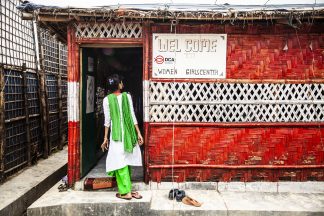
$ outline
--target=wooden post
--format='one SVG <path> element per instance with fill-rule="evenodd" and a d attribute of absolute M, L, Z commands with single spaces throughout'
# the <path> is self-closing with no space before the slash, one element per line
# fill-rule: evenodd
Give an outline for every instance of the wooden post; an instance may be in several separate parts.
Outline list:
<path fill-rule="evenodd" d="M 39 83 L 40 103 L 40 107 L 42 119 L 42 138 L 44 146 L 44 150 L 43 155 L 44 158 L 47 158 L 49 154 L 49 149 L 50 149 L 49 145 L 48 130 L 48 121 L 47 100 L 46 86 L 45 79 L 44 58 L 44 53 L 40 32 L 41 31 L 37 30 L 39 46 L 40 64 L 40 69 L 38 72 Z"/>
<path fill-rule="evenodd" d="M 26 125 L 26 129 L 27 147 L 27 159 L 28 165 L 31 165 L 31 146 L 30 129 L 29 112 L 28 96 L 27 83 L 26 65 L 27 64 L 23 63 L 22 68 L 23 84 L 23 88 L 24 102 L 25 114 L 26 118 L 25 119 Z"/>
<path fill-rule="evenodd" d="M 63 120 L 62 103 L 62 78 L 61 61 L 61 42 L 59 42 L 58 45 L 58 63 L 59 67 L 58 78 L 57 82 L 58 80 L 57 86 L 58 84 L 58 98 L 59 124 L 59 138 L 58 149 L 62 150 L 63 148 L 63 143 L 64 139 L 63 134 Z"/>
<path fill-rule="evenodd" d="M 5 97 L 4 93 L 5 89 L 4 72 L 3 65 L 0 65 L 0 108 L 0 182 L 2 182 L 4 178 L 4 157 L 5 139 L 5 112 Z"/>

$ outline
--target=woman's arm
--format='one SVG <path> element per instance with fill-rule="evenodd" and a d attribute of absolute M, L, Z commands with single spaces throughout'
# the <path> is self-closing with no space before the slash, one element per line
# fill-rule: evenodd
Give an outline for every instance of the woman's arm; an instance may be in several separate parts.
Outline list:
<path fill-rule="evenodd" d="M 107 127 L 105 126 L 104 136 L 104 140 L 101 146 L 102 151 L 104 152 L 104 150 L 108 150 L 108 142 L 109 144 L 108 139 L 109 126 Z"/>
<path fill-rule="evenodd" d="M 144 141 L 138 126 L 138 124 L 135 124 L 135 128 L 137 132 L 138 138 L 138 144 L 141 145 L 145 142 Z"/>
<path fill-rule="evenodd" d="M 110 126 L 110 120 L 111 122 L 110 116 L 110 112 L 109 108 L 108 99 L 106 96 L 103 100 L 103 108 L 105 120 L 104 121 L 105 130 L 104 134 L 104 138 L 103 142 L 101 146 L 102 151 L 106 150 L 104 149 L 108 150 L 108 134 Z"/>

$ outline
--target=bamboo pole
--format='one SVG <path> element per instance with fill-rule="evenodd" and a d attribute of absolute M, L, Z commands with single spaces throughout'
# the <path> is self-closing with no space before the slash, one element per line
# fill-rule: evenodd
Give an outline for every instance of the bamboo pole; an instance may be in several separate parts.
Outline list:
<path fill-rule="evenodd" d="M 191 79 L 181 78 L 177 78 L 176 77 L 175 82 L 181 82 L 202 83 L 237 83 L 241 84 L 246 83 L 252 83 L 261 84 L 265 83 L 284 84 L 309 84 L 313 83 L 315 84 L 319 83 L 320 84 L 324 82 L 324 79 L 319 78 L 313 79 L 302 80 L 298 79 Z M 165 78 L 150 78 L 151 83 L 152 82 L 174 82 L 174 80 L 173 79 Z"/>
<path fill-rule="evenodd" d="M 144 144 L 145 142 L 144 149 L 144 167 L 143 172 L 144 178 L 144 182 L 147 183 L 149 182 L 149 168 L 148 170 L 149 158 L 148 146 L 149 136 L 149 123 L 146 121 L 148 117 L 147 118 L 148 112 L 147 113 L 148 101 L 148 94 L 149 67 L 149 63 L 150 39 L 150 29 L 151 27 L 149 22 L 144 22 L 142 32 L 143 32 L 142 36 L 143 40 L 143 79 L 144 83 L 143 88 L 143 97 L 144 123 Z"/>
<path fill-rule="evenodd" d="M 39 51 L 40 59 L 39 64 L 40 70 L 38 70 L 39 86 L 39 87 L 40 109 L 42 118 L 41 120 L 42 128 L 42 138 L 44 146 L 44 150 L 43 155 L 44 158 L 47 158 L 49 154 L 49 149 L 48 128 L 48 116 L 46 98 L 47 100 L 46 87 L 45 79 L 44 58 L 44 52 L 39 29 L 37 29 L 37 36 L 34 36 L 38 39 L 39 47 Z"/>
<path fill-rule="evenodd" d="M 28 165 L 31 165 L 31 146 L 30 129 L 29 112 L 28 96 L 27 85 L 27 78 L 26 69 L 26 65 L 27 64 L 23 63 L 22 68 L 23 86 L 24 103 L 25 113 L 26 132 L 27 146 L 27 161 Z"/>
<path fill-rule="evenodd" d="M 59 65 L 57 85 L 58 85 L 58 103 L 59 121 L 59 138 L 58 149 L 62 150 L 63 148 L 63 143 L 64 139 L 63 134 L 63 120 L 62 103 L 62 71 L 60 65 L 61 67 L 61 51 L 60 47 L 61 43 L 59 41 L 58 46 L 58 65 Z"/>
<path fill-rule="evenodd" d="M 176 169 L 179 168 L 191 168 L 189 169 L 195 168 L 199 168 L 226 169 L 323 169 L 324 165 L 323 164 L 313 165 L 237 165 L 217 164 L 173 164 L 175 165 L 169 164 L 165 164 L 167 165 L 149 165 L 149 169 L 168 169 L 172 168 L 172 167 Z"/>
<path fill-rule="evenodd" d="M 117 18 L 123 19 L 148 20 L 165 20 L 174 19 L 175 17 L 179 20 L 186 20 L 209 21 L 230 21 L 234 19 L 237 20 L 279 20 L 286 19 L 292 12 L 288 12 L 280 14 L 262 14 L 262 11 L 260 14 L 250 13 L 242 13 L 237 15 L 237 17 L 229 16 L 223 16 L 223 14 L 208 13 L 204 14 L 195 14 L 187 15 L 179 13 L 174 13 L 169 15 L 159 14 L 151 14 L 141 13 L 141 11 L 127 11 L 122 15 L 118 14 L 118 10 L 117 12 L 112 13 L 112 17 Z M 56 22 L 54 23 L 63 22 L 70 22 L 75 19 L 79 17 L 96 17 L 98 18 L 107 16 L 106 11 L 101 12 L 96 10 L 96 14 L 89 12 L 72 12 L 70 11 L 53 13 L 52 11 L 48 12 L 42 11 L 39 14 L 39 20 L 43 22 Z M 314 15 L 314 11 L 306 11 L 309 15 L 305 15 L 305 11 L 299 11 L 301 12 L 297 13 L 295 11 L 295 15 L 304 13 L 304 21 L 309 17 L 316 19 L 322 19 L 323 15 L 322 13 Z M 28 15 L 22 18 L 24 19 L 28 19 Z"/>
<path fill-rule="evenodd" d="M 5 101 L 4 94 L 5 85 L 4 78 L 4 70 L 2 65 L 0 65 L 0 107 L 0 182 L 2 182 L 4 178 L 4 157 L 5 139 L 5 112 L 4 114 L 5 109 L 4 108 L 5 104 L 4 99 Z"/>
<path fill-rule="evenodd" d="M 23 120 L 27 117 L 25 116 L 19 116 L 14 118 L 8 119 L 7 120 L 6 118 L 5 123 L 13 122 L 16 121 Z"/>
<path fill-rule="evenodd" d="M 315 104 L 324 104 L 324 100 L 249 100 L 251 101 L 245 100 L 227 100 L 229 101 L 214 100 L 206 101 L 208 100 L 194 101 L 174 101 L 170 100 L 172 101 L 150 101 L 150 105 L 218 105 L 231 104 L 229 105 L 236 104 L 251 104 L 255 105 L 268 104 Z"/>
<path fill-rule="evenodd" d="M 291 128 L 292 127 L 297 127 L 304 128 L 315 127 L 324 126 L 324 122 L 174 122 L 176 123 L 170 122 L 151 122 L 153 123 L 149 123 L 150 127 L 171 127 L 174 125 L 177 127 L 204 127 L 225 128 L 261 128 L 270 127 L 274 128 L 287 127 Z"/>

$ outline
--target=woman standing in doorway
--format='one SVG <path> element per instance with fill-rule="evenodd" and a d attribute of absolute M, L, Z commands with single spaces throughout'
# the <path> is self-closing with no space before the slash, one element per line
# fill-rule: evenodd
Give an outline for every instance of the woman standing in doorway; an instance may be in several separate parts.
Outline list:
<path fill-rule="evenodd" d="M 135 116 L 131 96 L 125 92 L 121 93 L 124 86 L 120 76 L 115 74 L 108 77 L 108 89 L 110 93 L 108 96 L 103 99 L 103 105 L 105 120 L 105 127 L 104 140 L 101 146 L 102 150 L 108 150 L 106 161 L 106 171 L 108 176 L 115 176 L 116 178 L 118 189 L 117 197 L 123 199 L 129 200 L 133 198 L 139 199 L 143 197 L 137 192 L 132 192 L 131 175 L 131 168 L 128 166 L 142 166 L 142 161 L 141 152 L 139 146 L 143 144 L 143 138 L 139 129 L 136 117 Z M 110 127 L 111 129 L 110 137 L 108 141 L 108 133 Z"/>

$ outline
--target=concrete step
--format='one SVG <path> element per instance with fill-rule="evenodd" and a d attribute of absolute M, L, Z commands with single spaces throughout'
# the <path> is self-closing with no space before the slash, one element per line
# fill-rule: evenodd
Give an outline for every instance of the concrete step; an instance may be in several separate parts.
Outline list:
<path fill-rule="evenodd" d="M 279 216 L 288 215 L 324 215 L 324 194 L 300 194 L 282 193 L 238 192 L 223 192 L 219 193 L 214 191 L 189 190 L 185 192 L 191 197 L 204 204 L 199 208 L 192 206 L 185 205 L 181 202 L 169 201 L 166 196 L 168 191 L 157 191 L 152 195 L 151 210 L 155 215 L 169 215 L 176 212 L 176 215 L 197 215 L 201 216 L 214 215 L 222 215 L 226 216 L 231 215 L 247 215 L 251 216 L 270 215 L 281 215 Z"/>
<path fill-rule="evenodd" d="M 139 192 L 143 195 L 143 199 L 139 200 L 133 199 L 129 201 L 116 198 L 114 191 L 75 191 L 70 189 L 65 192 L 58 192 L 56 185 L 28 208 L 27 216 L 54 215 L 133 215 L 197 215 L 201 216 L 210 215 L 253 215 L 278 215 L 282 216 L 289 215 L 299 216 L 308 215 L 324 215 L 324 193 L 322 188 L 323 182 L 312 183 L 312 187 L 310 183 L 305 183 L 306 186 L 302 187 L 303 184 L 297 184 L 292 183 L 290 187 L 286 182 L 286 192 L 269 191 L 264 193 L 267 189 L 262 183 L 254 190 L 244 190 L 240 187 L 235 187 L 230 183 L 224 183 L 225 187 L 219 187 L 220 190 L 209 188 L 198 183 L 186 183 L 181 185 L 185 190 L 187 195 L 203 203 L 202 207 L 195 207 L 186 205 L 167 198 L 168 194 L 170 188 L 170 183 L 160 184 L 160 189 L 154 188 L 159 184 L 153 183 L 148 185 Z M 297 190 L 293 193 L 287 189 Z M 314 190 L 306 190 L 311 187 Z M 169 188 L 163 188 L 168 186 Z M 305 190 L 300 188 L 306 188 Z"/>
<path fill-rule="evenodd" d="M 48 159 L 43 159 L 38 161 L 36 165 L 30 166 L 14 176 L 9 178 L 6 182 L 0 185 L 0 216 L 14 216 L 21 215 L 26 211 L 28 206 L 34 202 L 50 189 L 58 181 L 66 174 L 67 166 L 67 146 L 65 146 L 63 150 L 52 154 Z"/>
<path fill-rule="evenodd" d="M 107 177 L 106 170 L 106 154 L 104 154 L 97 163 L 90 171 L 87 175 L 80 180 L 76 182 L 74 186 L 74 190 L 78 190 L 83 191 L 84 189 L 84 183 L 86 178 L 102 178 Z M 144 175 L 143 167 L 141 166 L 137 167 L 132 167 L 132 182 L 143 182 L 144 177 L 143 173 Z"/>

